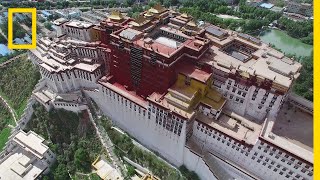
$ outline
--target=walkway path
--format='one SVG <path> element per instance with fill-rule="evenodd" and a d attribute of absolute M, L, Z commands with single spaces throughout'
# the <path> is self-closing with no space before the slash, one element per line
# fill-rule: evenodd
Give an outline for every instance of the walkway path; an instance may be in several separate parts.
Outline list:
<path fill-rule="evenodd" d="M 107 133 L 103 127 L 102 127 L 100 123 L 96 123 L 96 119 L 95 121 L 92 117 L 92 122 L 99 138 L 103 146 L 106 150 L 108 154 L 108 155 L 113 163 L 113 164 L 120 174 L 123 174 L 121 173 L 122 171 L 120 170 L 124 168 L 122 163 L 114 153 L 113 150 L 113 146 L 114 146 L 109 137 Z M 88 110 L 89 116 L 93 117 L 89 109 Z"/>
<path fill-rule="evenodd" d="M 0 101 L 2 101 L 4 106 L 6 106 L 7 110 L 8 109 L 12 116 L 14 120 L 16 125 L 17 125 L 17 122 L 16 113 L 7 102 L 0 94 Z"/>
<path fill-rule="evenodd" d="M 17 115 L 14 109 L 12 108 L 11 107 L 5 99 L 0 95 L 0 101 L 2 101 L 4 106 L 6 106 L 7 110 L 8 109 L 12 116 L 14 120 L 16 125 L 17 125 Z M 0 64 L 0 68 L 5 66 L 25 55 L 26 55 L 26 53 L 22 53 L 24 54 L 21 54 L 12 58 L 5 62 Z"/>
<path fill-rule="evenodd" d="M 28 54 L 26 53 L 22 53 L 24 54 L 21 54 L 10 59 L 0 64 L 0 68 L 5 66 L 9 64 L 22 57 Z"/>
<path fill-rule="evenodd" d="M 0 29 L 0 34 L 7 40 L 8 40 L 7 37 L 3 32 L 1 28 Z"/>
<path fill-rule="evenodd" d="M 108 155 L 113 163 L 113 164 L 119 173 L 122 174 L 122 172 L 123 171 L 120 171 L 125 169 L 123 163 L 115 154 L 113 150 L 114 146 L 107 133 L 101 123 L 100 119 L 101 118 L 93 117 L 91 112 L 90 109 L 87 109 L 90 119 L 91 120 L 93 124 L 97 134 L 103 146 L 106 150 L 108 154 Z M 100 113 L 99 111 L 94 109 L 94 107 L 91 102 L 89 98 L 86 98 L 88 103 L 93 109 L 97 115 L 99 117 L 101 117 L 102 116 L 98 114 Z"/>

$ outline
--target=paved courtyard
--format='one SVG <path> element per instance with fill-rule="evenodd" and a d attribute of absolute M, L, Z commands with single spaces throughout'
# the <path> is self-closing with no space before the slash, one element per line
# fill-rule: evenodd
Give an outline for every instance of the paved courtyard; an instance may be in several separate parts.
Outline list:
<path fill-rule="evenodd" d="M 312 151 L 313 149 L 313 118 L 310 114 L 303 112 L 300 110 L 294 107 L 289 107 L 287 103 L 285 103 L 281 111 L 280 111 L 275 124 L 272 131 L 274 133 L 289 140 L 294 143 L 307 149 Z"/>

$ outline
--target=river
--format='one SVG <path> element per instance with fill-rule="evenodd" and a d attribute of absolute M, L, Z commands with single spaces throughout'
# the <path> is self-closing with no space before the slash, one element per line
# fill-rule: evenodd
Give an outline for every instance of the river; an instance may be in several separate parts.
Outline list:
<path fill-rule="evenodd" d="M 286 54 L 294 54 L 297 56 L 308 56 L 311 54 L 313 47 L 312 45 L 309 45 L 301 42 L 299 39 L 293 38 L 290 36 L 284 31 L 279 30 L 275 29 L 269 29 L 259 34 L 262 41 L 275 45 L 275 47 L 279 49 Z"/>

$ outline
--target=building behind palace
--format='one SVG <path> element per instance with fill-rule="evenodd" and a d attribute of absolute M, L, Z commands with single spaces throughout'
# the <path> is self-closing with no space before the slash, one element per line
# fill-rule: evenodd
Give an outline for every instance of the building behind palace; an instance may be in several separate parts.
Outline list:
<path fill-rule="evenodd" d="M 114 12 L 98 24 L 93 24 L 81 21 L 61 19 L 54 22 L 57 28 L 57 38 L 42 38 L 38 40 L 37 48 L 29 51 L 29 56 L 33 63 L 38 66 L 44 81 L 41 87 L 34 92 L 36 99 L 48 108 L 74 108 L 82 105 L 78 98 L 68 98 L 67 94 L 76 94 L 80 90 L 87 96 L 94 100 L 103 112 L 112 119 L 114 124 L 124 130 L 147 147 L 157 152 L 175 166 L 185 165 L 189 169 L 197 172 L 202 179 L 214 179 L 221 178 L 218 172 L 224 167 L 216 167 L 215 159 L 225 160 L 238 170 L 232 172 L 226 168 L 223 177 L 250 179 L 313 179 L 313 157 L 312 148 L 307 148 L 282 134 L 276 133 L 273 127 L 278 121 L 277 116 L 285 102 L 295 80 L 300 74 L 301 64 L 287 57 L 259 39 L 245 34 L 223 29 L 211 24 L 198 25 L 191 16 L 169 10 L 157 4 L 135 19 L 123 16 L 120 12 Z"/>

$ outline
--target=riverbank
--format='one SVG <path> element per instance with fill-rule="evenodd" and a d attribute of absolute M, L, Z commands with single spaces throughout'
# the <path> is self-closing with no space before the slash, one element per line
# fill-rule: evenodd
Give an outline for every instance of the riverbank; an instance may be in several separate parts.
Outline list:
<path fill-rule="evenodd" d="M 313 46 L 304 43 L 300 40 L 292 37 L 288 35 L 285 31 L 283 31 L 276 29 L 269 29 L 262 31 L 259 35 L 260 39 L 266 43 L 269 43 L 275 46 L 275 48 L 279 49 L 287 55 L 294 55 L 298 57 L 303 57 L 310 56 L 311 53 L 313 49 Z"/>

